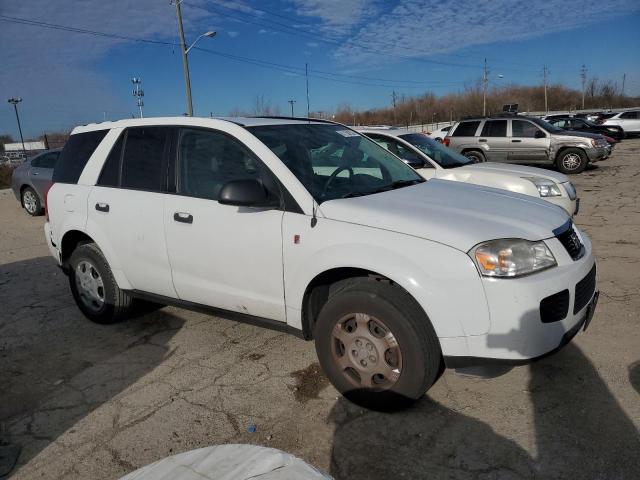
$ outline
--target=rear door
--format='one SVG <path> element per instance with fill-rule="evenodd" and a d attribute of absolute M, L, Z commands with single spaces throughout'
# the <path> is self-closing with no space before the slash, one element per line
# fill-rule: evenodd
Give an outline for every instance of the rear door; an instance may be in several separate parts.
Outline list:
<path fill-rule="evenodd" d="M 167 185 L 167 164 L 174 128 L 164 127 L 138 127 L 125 129 L 111 150 L 103 167 L 97 183 L 90 193 L 88 203 L 88 231 L 95 231 L 100 246 L 114 268 L 122 271 L 133 289 L 175 298 L 176 294 L 172 282 L 164 232 L 163 216 Z"/>
<path fill-rule="evenodd" d="M 167 196 L 164 208 L 164 220 L 168 250 L 175 288 L 180 299 L 227 310 L 285 322 L 282 247 L 283 209 L 242 207 L 220 204 L 217 199 L 221 189 L 228 181 L 253 179 L 261 181 L 270 192 L 278 189 L 273 176 L 259 159 L 238 139 L 221 131 L 198 128 L 181 128 L 175 157 L 176 172 L 176 194 Z"/>
<path fill-rule="evenodd" d="M 548 152 L 550 145 L 550 140 L 549 135 L 533 123 L 525 119 L 511 119 L 511 132 L 508 157 L 508 162 L 527 163 L 549 163 Z"/>
<path fill-rule="evenodd" d="M 478 142 L 488 145 L 488 149 L 484 150 L 487 161 L 496 162 L 503 162 L 507 161 L 510 143 L 507 134 L 507 119 L 503 120 L 487 120 L 482 128 Z"/>

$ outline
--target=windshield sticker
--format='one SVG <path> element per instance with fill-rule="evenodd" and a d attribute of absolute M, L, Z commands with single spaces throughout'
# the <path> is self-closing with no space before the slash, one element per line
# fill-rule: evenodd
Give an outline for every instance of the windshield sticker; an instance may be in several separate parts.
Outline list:
<path fill-rule="evenodd" d="M 356 137 L 360 136 L 360 134 L 354 131 L 350 130 L 338 130 L 335 132 L 345 137 Z"/>

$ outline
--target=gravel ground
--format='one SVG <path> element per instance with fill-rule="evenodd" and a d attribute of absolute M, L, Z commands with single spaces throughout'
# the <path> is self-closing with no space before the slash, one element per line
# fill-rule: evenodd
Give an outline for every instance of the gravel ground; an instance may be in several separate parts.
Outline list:
<path fill-rule="evenodd" d="M 9 190 L 0 193 L 0 418 L 3 424 L 0 457 L 20 448 L 18 463 L 12 473 L 16 479 L 115 479 L 145 464 L 182 451 L 222 443 L 260 444 L 285 450 L 340 479 L 437 478 L 464 479 L 533 478 L 640 479 L 640 140 L 625 140 L 610 159 L 573 178 L 583 203 L 575 222 L 592 237 L 598 260 L 600 302 L 591 326 L 560 353 L 529 366 L 515 368 L 501 377 L 488 380 L 464 377 L 448 371 L 416 406 L 402 413 L 386 414 L 362 410 L 339 397 L 317 368 L 314 346 L 292 336 L 170 307 L 115 327 L 95 325 L 84 319 L 72 301 L 66 279 L 48 255 L 42 232 L 43 217 L 31 218 L 23 212 Z M 249 423 L 258 426 L 255 434 L 247 431 Z"/>

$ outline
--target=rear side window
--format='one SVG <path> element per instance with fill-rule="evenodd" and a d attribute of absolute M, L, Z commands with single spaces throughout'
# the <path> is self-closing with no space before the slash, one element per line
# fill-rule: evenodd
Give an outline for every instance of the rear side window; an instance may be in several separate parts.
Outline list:
<path fill-rule="evenodd" d="M 120 169 L 123 146 L 123 142 L 124 134 L 121 134 L 114 146 L 113 146 L 107 159 L 104 165 L 97 183 L 97 185 L 109 187 L 118 187 L 120 183 Z"/>
<path fill-rule="evenodd" d="M 480 121 L 472 121 L 470 122 L 461 122 L 451 135 L 453 137 L 471 136 L 475 136 L 475 134 L 480 124 Z"/>
<path fill-rule="evenodd" d="M 482 130 L 481 136 L 486 137 L 506 137 L 507 131 L 507 120 L 494 120 L 492 121 L 486 121 L 484 126 Z"/>
<path fill-rule="evenodd" d="M 80 176 L 89 159 L 106 135 L 109 130 L 99 130 L 71 135 L 60 155 L 54 171 L 52 181 L 58 183 L 77 183 Z"/>
<path fill-rule="evenodd" d="M 121 187 L 149 191 L 163 191 L 166 152 L 170 129 L 166 127 L 141 127 L 128 129 L 126 133 L 124 150 L 122 158 L 121 177 Z"/>
<path fill-rule="evenodd" d="M 634 119 L 638 118 L 638 112 L 626 112 L 622 114 L 621 114 L 619 118 L 624 119 Z"/>

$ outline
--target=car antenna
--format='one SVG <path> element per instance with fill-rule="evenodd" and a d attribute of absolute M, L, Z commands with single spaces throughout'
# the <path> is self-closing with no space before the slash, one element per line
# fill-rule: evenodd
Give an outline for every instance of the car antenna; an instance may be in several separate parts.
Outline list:
<path fill-rule="evenodd" d="M 312 209 L 311 228 L 314 228 L 317 224 L 317 218 L 316 214 L 317 210 L 317 204 L 316 200 L 312 196 Z"/>

